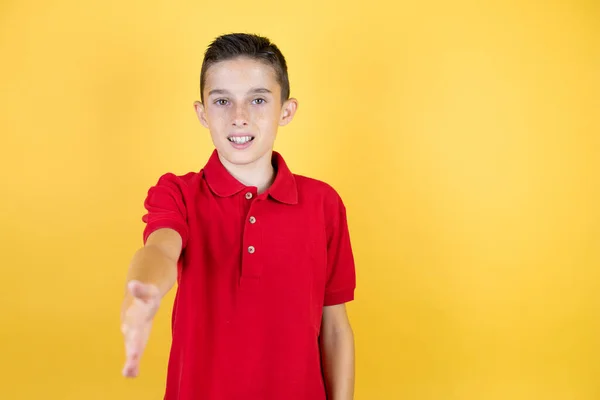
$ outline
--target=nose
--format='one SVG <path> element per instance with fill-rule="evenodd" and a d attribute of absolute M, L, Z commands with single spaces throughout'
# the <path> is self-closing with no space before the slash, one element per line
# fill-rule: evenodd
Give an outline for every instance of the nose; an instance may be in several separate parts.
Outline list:
<path fill-rule="evenodd" d="M 233 126 L 247 126 L 248 124 L 248 114 L 246 108 L 242 105 L 238 105 L 235 109 L 233 117 Z"/>

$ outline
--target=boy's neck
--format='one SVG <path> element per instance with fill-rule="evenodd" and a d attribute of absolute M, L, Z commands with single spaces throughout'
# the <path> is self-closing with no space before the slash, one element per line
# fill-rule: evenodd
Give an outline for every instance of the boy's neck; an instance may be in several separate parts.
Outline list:
<path fill-rule="evenodd" d="M 275 178 L 275 171 L 271 161 L 272 157 L 271 153 L 268 153 L 254 162 L 249 164 L 241 165 L 232 164 L 220 157 L 222 164 L 231 175 L 246 186 L 252 186 L 256 187 L 259 194 L 267 190 L 272 184 Z"/>

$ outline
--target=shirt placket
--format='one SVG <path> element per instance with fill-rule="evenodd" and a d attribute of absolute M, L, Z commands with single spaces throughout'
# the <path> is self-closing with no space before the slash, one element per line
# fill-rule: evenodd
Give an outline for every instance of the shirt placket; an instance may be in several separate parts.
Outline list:
<path fill-rule="evenodd" d="M 242 244 L 242 261 L 240 279 L 240 285 L 245 286 L 253 286 L 257 284 L 261 276 L 262 270 L 262 264 L 261 260 L 265 250 L 262 245 L 260 230 L 260 217 L 257 213 L 257 208 L 260 203 L 254 188 L 248 189 L 244 192 L 244 201 L 247 202 L 244 215 L 243 237 Z"/>

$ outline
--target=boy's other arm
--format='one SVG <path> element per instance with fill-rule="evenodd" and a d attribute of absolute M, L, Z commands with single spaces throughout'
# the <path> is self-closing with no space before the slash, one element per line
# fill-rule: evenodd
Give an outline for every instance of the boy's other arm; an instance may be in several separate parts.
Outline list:
<path fill-rule="evenodd" d="M 121 311 L 121 329 L 125 338 L 126 360 L 123 375 L 127 377 L 134 377 L 138 375 L 140 359 L 146 345 L 149 335 L 152 321 L 163 298 L 175 284 L 177 279 L 177 262 L 180 256 L 182 248 L 182 239 L 179 233 L 172 229 L 164 228 L 155 231 L 149 235 L 144 246 L 135 252 L 129 267 L 126 280 L 127 287 Z"/>
<path fill-rule="evenodd" d="M 334 400 L 352 400 L 354 396 L 355 364 L 354 345 L 354 335 L 347 314 L 345 304 L 329 306 L 324 307 L 323 312 L 321 335 L 321 347 L 328 398 Z"/>

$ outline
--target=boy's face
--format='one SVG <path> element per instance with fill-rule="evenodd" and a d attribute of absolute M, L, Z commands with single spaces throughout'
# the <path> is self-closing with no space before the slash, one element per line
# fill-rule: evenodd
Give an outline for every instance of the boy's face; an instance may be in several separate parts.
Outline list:
<path fill-rule="evenodd" d="M 278 127 L 285 125 L 291 121 L 297 108 L 297 100 L 291 99 L 282 104 L 281 99 L 281 88 L 276 79 L 275 71 L 271 66 L 256 60 L 242 57 L 220 62 L 211 66 L 206 72 L 204 92 L 204 103 L 196 102 L 195 106 L 198 117 L 203 126 L 209 129 L 214 144 L 221 157 L 231 164 L 246 165 L 265 158 L 270 159 Z"/>

